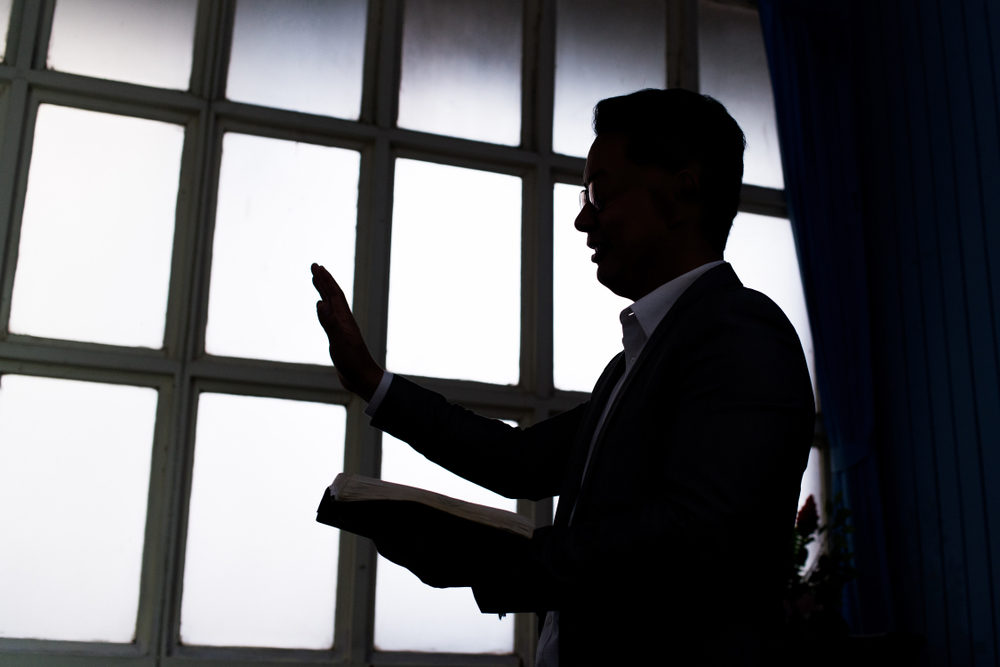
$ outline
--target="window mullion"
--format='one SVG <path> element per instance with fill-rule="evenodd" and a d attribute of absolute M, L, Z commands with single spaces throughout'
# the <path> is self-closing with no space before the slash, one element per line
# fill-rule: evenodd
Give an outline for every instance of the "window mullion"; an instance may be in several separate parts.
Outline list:
<path fill-rule="evenodd" d="M 377 46 L 377 64 L 373 66 L 366 65 L 364 88 L 362 95 L 362 118 L 375 123 L 378 127 L 387 129 L 395 126 L 397 117 L 401 66 L 403 5 L 401 0 L 370 0 L 369 11 L 369 42 L 373 42 L 373 36 L 377 35 L 377 42 L 366 46 L 366 56 L 373 55 Z"/>
<path fill-rule="evenodd" d="M 199 97 L 210 101 L 224 99 L 230 52 L 235 9 L 235 0 L 200 0 L 197 11 L 192 68 L 189 90 Z"/>
<path fill-rule="evenodd" d="M 390 243 L 393 188 L 394 159 L 390 136 L 395 125 L 398 97 L 402 26 L 402 3 L 395 0 L 372 0 L 369 5 L 368 27 L 360 122 L 377 127 L 374 141 L 362 150 L 360 165 L 353 305 L 355 314 L 374 358 L 384 367 L 387 331 Z M 335 651 L 344 653 L 349 664 L 364 664 L 369 658 L 374 636 L 375 610 L 375 585 L 377 553 L 369 541 L 343 531 L 340 538 L 335 645 Z M 380 470 L 381 435 L 368 426 L 368 418 L 364 413 L 365 402 L 353 396 L 347 414 L 344 470 L 377 476 Z M 329 267 L 335 276 L 338 268 Z"/>
<path fill-rule="evenodd" d="M 552 391 L 552 193 L 553 178 L 550 160 L 551 156 L 555 69 L 555 2 L 547 0 L 526 0 L 525 17 L 523 82 L 522 145 L 533 153 L 536 159 L 534 170 L 525 174 L 522 201 L 522 320 L 520 385 L 535 395 L 548 396 Z"/>
<path fill-rule="evenodd" d="M 160 660 L 174 653 L 179 639 L 181 599 L 192 469 L 197 398 L 192 362 L 201 356 L 205 328 L 208 270 L 205 258 L 209 257 L 219 169 L 220 140 L 217 136 L 217 115 L 210 101 L 224 97 L 226 57 L 222 56 L 228 47 L 233 8 L 232 3 L 201 0 L 197 10 L 190 92 L 205 102 L 198 113 L 187 123 L 184 150 L 181 163 L 180 182 L 164 345 L 167 355 L 181 362 L 181 371 L 176 374 L 168 425 L 162 423 L 164 412 L 158 412 L 157 437 L 168 431 L 165 466 L 168 479 L 156 518 L 167 523 L 163 531 L 166 556 L 150 563 L 151 567 L 162 568 L 162 576 L 154 649 Z"/>
<path fill-rule="evenodd" d="M 30 0 L 23 0 L 19 6 L 21 10 L 19 24 L 17 49 L 14 64 L 25 70 L 30 68 L 39 69 L 45 69 L 47 58 L 48 43 L 50 37 L 55 4 L 55 0 L 45 0 L 41 2 L 34 2 Z M 18 16 L 18 6 L 16 2 L 12 16 L 15 20 Z M 12 23 L 11 28 L 13 33 L 14 24 Z"/>
<path fill-rule="evenodd" d="M 0 281 L 0 332 L 6 337 L 11 301 L 18 234 L 20 216 L 24 201 L 23 189 L 18 189 L 18 184 L 25 183 L 28 165 L 25 155 L 30 149 L 23 138 L 34 124 L 29 112 L 29 94 L 26 82 L 19 78 L 0 94 L 0 112 L 3 116 L 3 136 L 0 142 L 0 202 L 7 202 L 0 210 Z"/>
<path fill-rule="evenodd" d="M 694 91 L 699 91 L 698 65 L 697 0 L 668 0 L 667 9 L 667 88 L 684 88 Z"/>
<path fill-rule="evenodd" d="M 388 138 L 380 135 L 374 146 L 362 151 L 358 206 L 358 220 L 353 303 L 354 311 L 374 358 L 384 367 L 387 323 L 389 241 L 392 195 L 393 167 Z M 374 604 L 377 555 L 370 541 L 345 532 L 341 533 L 335 640 L 335 647 L 346 652 L 350 660 L 359 664 L 366 659 L 374 636 Z M 377 477 L 380 467 L 380 434 L 368 426 L 369 419 L 364 413 L 365 401 L 354 395 L 349 405 L 347 419 L 344 470 Z M 327 267 L 336 275 L 336 267 Z"/>

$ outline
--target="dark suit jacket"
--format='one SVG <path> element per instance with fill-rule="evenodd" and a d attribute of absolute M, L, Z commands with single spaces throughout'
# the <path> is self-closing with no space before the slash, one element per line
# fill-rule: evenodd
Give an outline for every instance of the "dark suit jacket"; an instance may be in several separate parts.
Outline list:
<path fill-rule="evenodd" d="M 743 287 L 728 263 L 707 271 L 682 295 L 652 335 L 618 395 L 599 435 L 584 479 L 584 460 L 604 403 L 625 366 L 621 355 L 612 360 L 595 387 L 590 402 L 524 430 L 478 416 L 397 376 L 374 417 L 372 424 L 406 441 L 430 459 L 468 479 L 508 497 L 535 499 L 561 495 L 554 526 L 537 529 L 532 540 L 502 554 L 469 554 L 484 564 L 468 580 L 483 612 L 559 610 L 561 666 L 633 664 L 753 664 L 766 662 L 764 642 L 780 615 L 780 600 L 801 476 L 808 456 L 814 425 L 814 399 L 797 334 L 779 308 L 764 295 Z"/>

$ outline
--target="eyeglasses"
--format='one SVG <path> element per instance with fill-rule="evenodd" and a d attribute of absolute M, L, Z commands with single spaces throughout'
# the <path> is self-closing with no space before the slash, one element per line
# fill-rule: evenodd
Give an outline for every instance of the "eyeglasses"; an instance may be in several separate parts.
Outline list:
<path fill-rule="evenodd" d="M 598 213 L 603 207 L 603 202 L 599 202 L 595 196 L 593 184 L 592 183 L 580 191 L 579 196 L 579 203 L 581 211 L 588 204 L 594 208 Z"/>

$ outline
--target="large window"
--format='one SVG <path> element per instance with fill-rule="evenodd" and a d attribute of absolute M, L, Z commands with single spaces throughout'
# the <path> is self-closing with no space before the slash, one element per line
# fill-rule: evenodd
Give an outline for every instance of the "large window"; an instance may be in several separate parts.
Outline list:
<path fill-rule="evenodd" d="M 745 195 L 726 254 L 746 283 L 773 296 L 797 326 L 811 364 L 811 339 L 784 198 L 767 72 L 756 11 L 745 2 L 656 0 L 0 0 L 0 554 L 0 662 L 87 665 L 146 664 L 531 664 L 537 627 L 533 615 L 480 615 L 468 590 L 432 590 L 376 554 L 370 543 L 314 522 L 323 489 L 341 469 L 377 475 L 521 512 L 546 524 L 553 502 L 515 503 L 467 485 L 369 427 L 363 403 L 341 388 L 327 360 L 325 337 L 316 323 L 309 263 L 325 263 L 342 284 L 377 359 L 487 414 L 526 426 L 581 402 L 621 340 L 617 312 L 626 304 L 598 286 L 584 240 L 573 228 L 592 106 L 600 98 L 644 87 L 698 87 L 724 101 L 744 127 L 749 141 Z"/>

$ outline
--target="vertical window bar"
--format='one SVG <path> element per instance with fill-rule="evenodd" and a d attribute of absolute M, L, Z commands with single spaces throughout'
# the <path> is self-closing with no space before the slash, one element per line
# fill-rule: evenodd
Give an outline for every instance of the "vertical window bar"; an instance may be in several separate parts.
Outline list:
<path fill-rule="evenodd" d="M 45 70 L 47 54 L 51 33 L 55 4 L 55 0 L 43 0 L 39 2 L 31 2 L 31 0 L 22 0 L 22 7 L 24 11 L 20 27 L 20 40 L 16 64 L 21 65 L 29 65 L 32 69 Z"/>
<path fill-rule="evenodd" d="M 190 87 L 190 91 L 199 96 L 214 100 L 223 98 L 225 89 L 232 35 L 234 11 L 235 6 L 233 0 L 201 0 L 197 8 Z"/>
<path fill-rule="evenodd" d="M 667 88 L 684 88 L 694 91 L 699 91 L 698 68 L 697 0 L 667 0 Z"/>
<path fill-rule="evenodd" d="M 167 557 L 157 563 L 162 569 L 164 610 L 154 610 L 159 623 L 156 650 L 159 656 L 171 654 L 179 641 L 182 581 L 192 474 L 196 408 L 198 394 L 190 364 L 203 350 L 207 299 L 207 281 L 210 273 L 204 259 L 209 253 L 206 245 L 212 237 L 221 155 L 221 135 L 214 106 L 208 104 L 206 109 L 189 123 L 181 165 L 180 184 L 189 193 L 187 201 L 178 203 L 174 258 L 168 306 L 167 353 L 182 362 L 182 371 L 176 375 L 173 406 L 169 416 L 169 426 L 158 423 L 158 429 L 172 428 L 170 462 L 166 467 L 168 483 L 167 508 L 161 515 L 167 517 Z M 206 100 L 223 99 L 234 10 L 233 0 L 200 0 L 197 10 L 189 92 Z"/>
<path fill-rule="evenodd" d="M 360 122 L 375 125 L 380 131 L 372 144 L 362 150 L 360 164 L 354 280 L 354 312 L 375 360 L 384 366 L 387 334 L 389 254 L 393 205 L 394 158 L 386 133 L 394 127 L 398 108 L 403 7 L 402 0 L 370 0 L 368 10 L 368 35 L 365 48 Z M 368 659 L 374 636 L 374 603 L 377 554 L 371 542 L 342 532 L 339 561 L 335 645 L 348 656 L 349 662 L 360 664 Z M 381 461 L 381 433 L 369 427 L 369 419 L 364 413 L 365 403 L 355 397 L 348 406 L 345 442 L 344 470 L 378 477 Z"/>
<path fill-rule="evenodd" d="M 374 121 L 379 128 L 387 129 L 395 126 L 398 108 L 401 65 L 403 8 L 403 0 L 383 0 L 379 2 L 373 1 L 373 6 L 379 7 L 381 12 L 381 30 L 379 41 Z"/>

